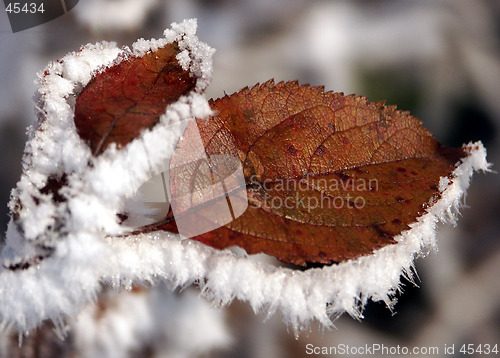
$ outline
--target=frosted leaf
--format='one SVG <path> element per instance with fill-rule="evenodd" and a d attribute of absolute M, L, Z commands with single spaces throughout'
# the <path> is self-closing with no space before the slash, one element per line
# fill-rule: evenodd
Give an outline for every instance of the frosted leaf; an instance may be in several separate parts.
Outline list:
<path fill-rule="evenodd" d="M 0 320 L 5 325 L 14 326 L 23 333 L 47 319 L 57 322 L 60 317 L 73 316 L 95 298 L 101 287 L 113 249 L 106 241 L 104 237 L 121 233 L 128 228 L 121 225 L 117 213 L 122 212 L 141 184 L 149 178 L 149 173 L 161 167 L 169 157 L 188 120 L 196 116 L 205 117 L 212 113 L 202 93 L 210 81 L 212 68 L 211 57 L 213 50 L 196 39 L 196 21 L 192 20 L 179 24 L 173 24 L 167 38 L 146 41 L 140 40 L 130 48 L 118 49 L 114 43 L 105 42 L 86 46 L 50 64 L 38 76 L 37 105 L 44 113 L 29 130 L 30 136 L 23 159 L 23 174 L 12 194 L 9 206 L 13 214 L 6 234 L 6 245 L 1 255 L 0 282 Z M 139 56 L 175 41 L 182 52 L 186 51 L 192 56 L 188 70 L 196 80 L 195 88 L 170 105 L 152 130 L 147 130 L 121 150 L 112 146 L 99 157 L 92 156 L 90 149 L 77 133 L 74 120 L 75 99 L 93 76 L 107 68 L 131 57 Z M 130 254 L 131 264 L 136 259 Z M 140 205 L 135 205 L 140 214 Z"/>
<path fill-rule="evenodd" d="M 112 42 L 89 45 L 49 65 L 39 76 L 37 99 L 44 116 L 31 129 L 23 160 L 23 175 L 13 192 L 10 208 L 14 214 L 7 231 L 7 244 L 1 256 L 3 266 L 0 270 L 0 321 L 23 332 L 48 319 L 59 322 L 61 317 L 77 315 L 106 284 L 116 289 L 131 288 L 134 283 L 154 283 L 162 279 L 180 288 L 195 283 L 201 286 L 202 295 L 220 304 L 227 304 L 236 298 L 248 302 L 255 312 L 280 313 L 285 323 L 298 332 L 315 319 L 327 327 L 332 327 L 332 319 L 345 312 L 356 318 L 362 317 L 361 310 L 369 299 L 391 304 L 398 289 L 401 275 L 412 277 L 413 261 L 417 256 L 435 246 L 435 228 L 437 221 L 449 221 L 456 213 L 474 170 L 489 170 L 485 150 L 481 143 L 468 144 L 463 148 L 468 154 L 452 173 L 449 183 L 440 182 L 440 199 L 406 231 L 395 237 L 397 244 L 378 249 L 371 255 L 334 265 L 300 271 L 278 266 L 234 250 L 217 250 L 167 231 L 127 236 L 128 230 L 146 223 L 149 212 L 136 198 L 136 191 L 145 182 L 165 167 L 189 119 L 208 117 L 212 111 L 202 94 L 211 79 L 213 50 L 195 38 L 196 20 L 171 25 L 160 40 L 139 40 L 130 48 L 118 49 Z M 157 125 L 121 148 L 113 145 L 96 158 L 78 135 L 73 118 L 75 98 L 96 73 L 131 56 L 140 56 L 175 40 L 182 51 L 176 59 L 197 78 L 194 90 L 169 106 Z M 127 210 L 129 216 L 123 221 L 117 214 Z"/>

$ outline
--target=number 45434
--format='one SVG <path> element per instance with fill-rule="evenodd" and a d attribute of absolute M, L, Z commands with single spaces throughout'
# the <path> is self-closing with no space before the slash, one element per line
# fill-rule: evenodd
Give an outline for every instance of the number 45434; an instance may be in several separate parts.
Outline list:
<path fill-rule="evenodd" d="M 495 354 L 495 356 L 499 352 L 497 344 L 493 345 L 487 344 L 480 344 L 476 345 L 472 344 L 463 344 L 460 349 L 460 353 L 467 355 L 480 354 L 488 355 L 491 354 Z"/>
<path fill-rule="evenodd" d="M 42 1 L 40 4 L 34 3 L 25 3 L 23 4 L 15 2 L 13 3 L 8 3 L 7 7 L 6 8 L 6 12 L 10 14 L 11 13 L 17 14 L 22 13 L 32 13 L 30 14 L 39 13 L 44 13 L 44 5 Z"/>

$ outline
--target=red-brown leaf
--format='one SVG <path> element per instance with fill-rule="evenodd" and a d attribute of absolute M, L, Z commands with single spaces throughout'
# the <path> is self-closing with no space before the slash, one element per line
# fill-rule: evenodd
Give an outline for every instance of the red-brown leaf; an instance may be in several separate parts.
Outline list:
<path fill-rule="evenodd" d="M 115 143 L 119 148 L 125 145 L 138 136 L 142 130 L 150 128 L 156 124 L 168 105 L 174 102 L 182 95 L 190 91 L 195 87 L 196 79 L 181 67 L 175 57 L 180 51 L 178 45 L 174 42 L 154 52 L 150 52 L 141 57 L 130 57 L 96 75 L 81 92 L 76 101 L 74 121 L 79 135 L 90 147 L 95 156 L 101 154 L 111 143 Z"/>
<path fill-rule="evenodd" d="M 382 103 L 370 103 L 364 98 L 329 92 L 325 93 L 322 88 L 301 86 L 294 82 L 275 84 L 271 81 L 210 102 L 215 114 L 209 121 L 198 119 L 197 123 L 207 154 L 235 155 L 242 162 L 250 205 L 244 214 L 225 226 L 193 238 L 210 246 L 221 249 L 236 245 L 245 249 L 249 254 L 264 253 L 274 256 L 286 263 L 301 265 L 312 263 L 326 264 L 343 261 L 372 253 L 376 249 L 395 243 L 394 236 L 407 229 L 439 196 L 438 185 L 439 179 L 450 175 L 459 159 L 465 155 L 462 149 L 452 149 L 441 146 L 415 117 Z M 169 219 L 153 227 L 176 232 L 175 221 Z M 177 147 L 189 144 L 189 126 Z M 284 203 L 288 197 L 288 207 L 275 205 L 271 201 Z M 355 207 L 357 197 L 364 202 L 364 207 Z M 327 205 L 326 198 L 338 198 L 333 200 Z"/>

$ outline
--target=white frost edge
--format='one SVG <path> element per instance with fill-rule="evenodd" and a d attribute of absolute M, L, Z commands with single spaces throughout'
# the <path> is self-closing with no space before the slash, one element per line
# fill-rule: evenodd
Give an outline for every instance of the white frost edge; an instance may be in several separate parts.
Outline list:
<path fill-rule="evenodd" d="M 228 250 L 220 251 L 189 239 L 179 240 L 177 236 L 166 232 L 159 232 L 127 238 L 106 238 L 115 255 L 108 260 L 108 266 L 101 274 L 104 281 L 117 288 L 130 285 L 137 280 L 152 282 L 159 278 L 167 280 L 180 287 L 196 283 L 201 286 L 201 295 L 213 301 L 218 305 L 226 305 L 234 299 L 248 302 L 256 313 L 271 315 L 277 312 L 281 313 L 284 322 L 298 332 L 306 329 L 314 319 L 327 328 L 331 328 L 336 317 L 345 312 L 357 319 L 362 318 L 362 310 L 368 300 L 385 302 L 390 308 L 395 302 L 395 296 L 400 288 L 401 276 L 414 280 L 414 259 L 437 247 L 435 229 L 438 221 L 453 223 L 474 171 L 488 171 L 490 166 L 486 160 L 486 150 L 480 141 L 463 146 L 469 154 L 452 173 L 452 179 L 441 178 L 440 186 L 441 198 L 410 226 L 410 230 L 405 231 L 394 238 L 398 243 L 377 250 L 371 255 L 318 269 L 299 271 L 258 262 L 247 257 L 239 257 Z"/>
<path fill-rule="evenodd" d="M 12 194 L 9 205 L 12 211 L 19 197 L 23 204 L 22 218 L 25 222 L 24 233 L 20 234 L 12 220 L 8 226 L 5 246 L 1 254 L 0 281 L 0 327 L 7 328 L 14 327 L 21 332 L 27 332 L 49 318 L 62 330 L 64 317 L 73 317 L 87 304 L 94 301 L 101 288 L 100 278 L 107 273 L 103 269 L 114 254 L 111 247 L 104 240 L 105 235 L 122 233 L 123 229 L 119 224 L 116 214 L 135 193 L 135 189 L 149 178 L 149 172 L 158 170 L 170 158 L 177 140 L 182 134 L 187 121 L 196 117 L 208 117 L 212 112 L 202 93 L 211 80 L 213 49 L 196 38 L 197 20 L 187 20 L 172 25 L 164 33 L 164 38 L 157 40 L 138 40 L 131 48 L 118 49 L 115 43 L 105 42 L 86 46 L 48 65 L 46 69 L 38 74 L 38 89 L 36 94 L 41 120 L 30 129 L 23 160 L 23 174 Z M 176 40 L 182 52 L 179 58 L 182 67 L 198 77 L 195 89 L 168 107 L 153 130 L 147 130 L 120 151 L 112 146 L 96 159 L 91 156 L 90 149 L 78 136 L 74 122 L 74 105 L 76 96 L 96 73 L 131 56 L 140 56 Z M 49 175 L 71 173 L 63 193 L 68 201 L 62 205 L 54 205 L 48 196 L 39 195 Z M 56 249 L 49 258 L 25 270 L 10 271 L 5 267 L 37 254 L 36 244 L 55 244 Z M 57 224 L 53 218 L 60 218 L 69 232 L 57 241 L 45 234 L 48 226 Z M 38 204 L 33 199 L 34 194 L 41 198 Z M 93 169 L 88 166 L 88 161 L 94 162 Z"/>

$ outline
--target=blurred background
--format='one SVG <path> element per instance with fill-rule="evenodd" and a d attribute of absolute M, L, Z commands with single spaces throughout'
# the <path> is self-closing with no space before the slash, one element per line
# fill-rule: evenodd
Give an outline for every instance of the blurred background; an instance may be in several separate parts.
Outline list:
<path fill-rule="evenodd" d="M 423 0 L 417 1 L 373 0 L 369 1 L 259 0 L 82 0 L 67 14 L 43 25 L 13 34 L 4 7 L 0 9 L 0 231 L 5 232 L 8 220 L 7 204 L 11 190 L 20 176 L 26 126 L 35 119 L 33 97 L 36 73 L 48 63 L 85 44 L 105 40 L 128 46 L 138 38 L 160 37 L 171 22 L 194 17 L 198 19 L 198 37 L 217 50 L 214 59 L 214 79 L 206 96 L 216 98 L 272 78 L 326 86 L 327 90 L 367 96 L 371 100 L 384 100 L 419 117 L 442 143 L 453 147 L 481 139 L 488 150 L 488 162 L 500 164 L 500 0 Z M 466 356 L 458 351 L 462 344 L 500 344 L 500 182 L 497 174 L 475 174 L 457 228 L 441 225 L 438 232 L 439 250 L 417 260 L 418 287 L 406 282 L 393 313 L 381 303 L 369 303 L 360 322 L 344 316 L 336 321 L 336 331 L 323 331 L 315 325 L 297 337 L 276 317 L 254 314 L 248 304 L 236 302 L 222 311 L 197 298 L 196 288 L 173 293 L 163 286 L 149 290 L 138 289 L 129 293 L 104 292 L 97 303 L 72 321 L 73 328 L 64 342 L 57 338 L 49 324 L 25 339 L 23 348 L 17 349 L 17 337 L 3 333 L 0 339 L 0 357 L 309 357 L 307 347 L 328 347 L 343 344 L 356 347 L 377 344 L 393 347 L 439 347 L 439 354 L 422 356 L 445 356 L 444 346 L 455 346 L 455 357 Z M 121 319 L 134 308 L 155 304 L 162 309 L 150 327 L 140 319 L 151 314 L 136 308 L 134 320 Z"/>

